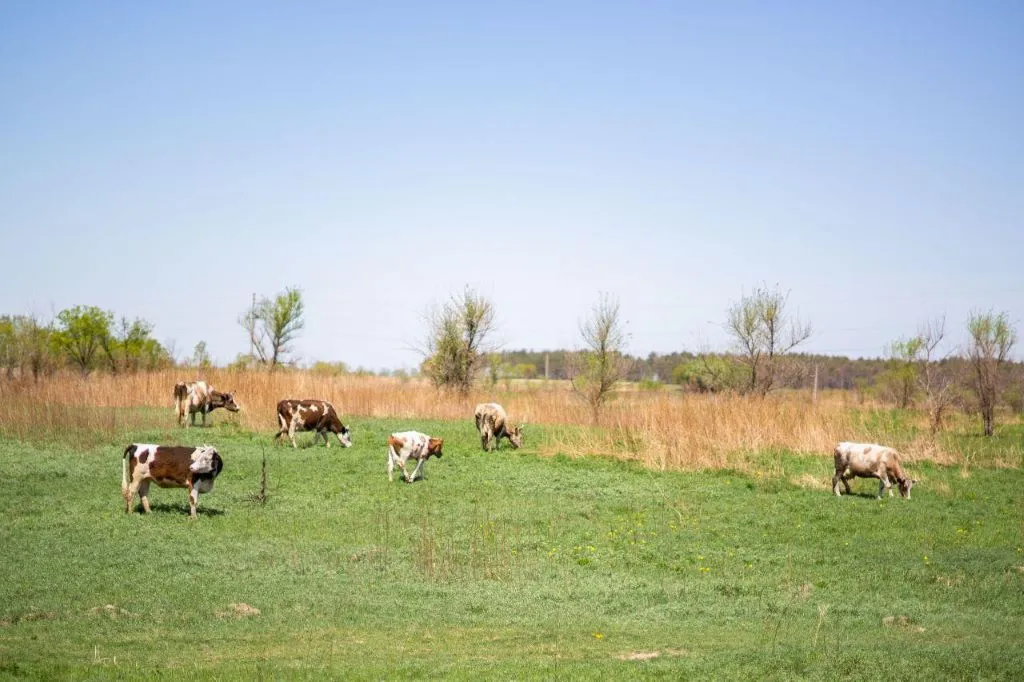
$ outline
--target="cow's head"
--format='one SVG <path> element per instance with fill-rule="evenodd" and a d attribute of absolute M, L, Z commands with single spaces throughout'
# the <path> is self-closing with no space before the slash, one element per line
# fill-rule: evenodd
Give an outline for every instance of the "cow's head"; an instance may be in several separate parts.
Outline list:
<path fill-rule="evenodd" d="M 508 437 L 513 447 L 518 449 L 522 446 L 523 428 L 526 424 L 521 424 L 508 431 Z"/>
<path fill-rule="evenodd" d="M 207 445 L 203 445 L 195 449 L 191 456 L 190 469 L 193 473 L 202 474 L 219 473 L 217 463 L 220 458 L 218 453 L 215 448 Z"/>
<path fill-rule="evenodd" d="M 222 394 L 224 408 L 231 412 L 236 412 L 240 410 L 240 406 L 236 403 L 234 398 L 235 392 L 227 392 Z"/>
<path fill-rule="evenodd" d="M 917 479 L 903 479 L 898 481 L 899 492 L 903 498 L 910 499 L 910 492 L 912 487 L 919 482 Z"/>
<path fill-rule="evenodd" d="M 341 430 L 337 432 L 337 436 L 342 446 L 347 448 L 352 446 L 350 435 L 350 429 L 342 424 Z"/>
<path fill-rule="evenodd" d="M 443 454 L 442 450 L 443 444 L 443 439 L 431 437 L 428 442 L 427 449 L 427 454 L 441 458 Z"/>

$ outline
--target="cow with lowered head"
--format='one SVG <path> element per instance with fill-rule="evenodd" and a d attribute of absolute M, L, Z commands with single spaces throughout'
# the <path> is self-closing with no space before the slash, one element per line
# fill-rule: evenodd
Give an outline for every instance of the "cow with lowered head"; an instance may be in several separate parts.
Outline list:
<path fill-rule="evenodd" d="M 411 431 L 392 433 L 388 439 L 388 463 L 387 470 L 389 481 L 393 481 L 393 471 L 396 465 L 401 469 L 404 480 L 408 483 L 412 483 L 419 476 L 426 478 L 425 462 L 432 456 L 439 458 L 443 456 L 443 439 L 430 436 L 421 432 Z M 409 459 L 417 460 L 417 464 L 411 476 L 406 469 L 406 464 Z"/>
<path fill-rule="evenodd" d="M 878 478 L 880 483 L 878 498 L 886 491 L 892 496 L 892 482 L 897 483 L 901 496 L 909 500 L 911 488 L 919 481 L 909 478 L 900 465 L 898 453 L 890 447 L 874 444 L 839 442 L 834 451 L 835 474 L 832 481 L 834 494 L 840 497 L 839 484 L 842 483 L 847 494 L 852 493 L 848 481 L 855 477 L 870 478 Z"/>
<path fill-rule="evenodd" d="M 125 503 L 125 512 L 131 512 L 133 499 L 137 493 L 147 514 L 151 511 L 148 496 L 149 485 L 153 482 L 162 488 L 183 487 L 188 489 L 191 517 L 196 518 L 199 493 L 211 492 L 215 478 L 223 471 L 223 461 L 215 448 L 205 445 L 199 447 L 169 446 L 135 443 L 128 446 L 124 452 L 122 474 L 122 493 Z"/>
<path fill-rule="evenodd" d="M 496 449 L 500 443 L 501 438 L 507 438 L 514 448 L 519 448 L 522 444 L 522 430 L 524 425 L 510 427 L 508 421 L 507 414 L 502 406 L 496 403 L 483 403 L 476 406 L 474 415 L 476 426 L 480 436 L 483 449 L 490 452 L 492 444 Z"/>
<path fill-rule="evenodd" d="M 321 400 L 304 399 L 306 400 L 282 400 L 277 405 L 279 432 L 274 436 L 276 440 L 287 433 L 293 445 L 296 449 L 295 431 L 315 431 L 314 444 L 322 436 L 327 447 L 331 447 L 328 433 L 334 433 L 343 447 L 351 447 L 350 430 L 341 421 L 331 403 Z"/>
<path fill-rule="evenodd" d="M 233 392 L 223 393 L 215 390 L 204 381 L 178 382 L 174 387 L 175 411 L 179 426 L 189 426 L 185 419 L 187 413 L 190 420 L 191 425 L 195 427 L 195 414 L 199 412 L 202 416 L 202 425 L 206 427 L 206 415 L 218 408 L 223 408 L 231 412 L 237 412 L 240 408 L 235 401 Z"/>

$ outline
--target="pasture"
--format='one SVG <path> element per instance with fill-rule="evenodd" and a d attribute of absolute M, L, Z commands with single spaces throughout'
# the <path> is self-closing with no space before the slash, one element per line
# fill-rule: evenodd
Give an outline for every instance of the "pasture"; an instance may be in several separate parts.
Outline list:
<path fill-rule="evenodd" d="M 1005 427 L 986 451 L 995 462 L 1009 452 L 1009 466 L 943 465 L 922 459 L 907 466 L 921 482 L 910 499 L 875 499 L 876 481 L 856 480 L 853 496 L 833 497 L 831 453 L 798 454 L 778 448 L 747 451 L 736 468 L 664 470 L 606 457 L 538 454 L 560 440 L 553 426 L 531 426 L 524 449 L 482 453 L 471 420 L 427 420 L 393 417 L 342 418 L 353 428 L 354 448 L 311 446 L 313 434 L 299 435 L 299 449 L 269 443 L 273 421 L 259 431 L 216 412 L 212 427 L 185 432 L 171 427 L 167 407 L 135 421 L 168 424 L 131 433 L 134 441 L 216 444 L 226 465 L 212 492 L 199 498 L 199 520 L 189 521 L 184 489 L 152 489 L 152 515 L 124 515 L 119 489 L 124 439 L 0 440 L 0 676 L 130 678 L 472 678 L 893 678 L 1015 678 L 1024 668 L 1024 484 L 1019 459 L 1024 433 L 1019 425 Z M 427 463 L 427 480 L 411 484 L 386 481 L 385 435 L 408 427 L 445 437 L 445 457 Z M 269 496 L 262 505 L 256 499 L 264 451 L 268 462 Z"/>

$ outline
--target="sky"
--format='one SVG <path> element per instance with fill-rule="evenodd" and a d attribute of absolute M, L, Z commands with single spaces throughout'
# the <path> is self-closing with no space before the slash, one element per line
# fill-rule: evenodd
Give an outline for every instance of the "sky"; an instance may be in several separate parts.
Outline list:
<path fill-rule="evenodd" d="M 791 311 L 814 328 L 805 351 L 874 357 L 930 317 L 946 315 L 950 350 L 966 341 L 965 322 L 971 311 L 1003 311 L 1024 332 L 1024 3 L 1013 1 L 603 2 L 133 2 L 0 2 L 0 249 L 4 254 L 0 312 L 47 316 L 78 303 L 153 322 L 154 336 L 187 357 L 200 339 L 221 364 L 249 348 L 238 320 L 252 299 L 298 286 L 306 302 L 306 325 L 294 348 L 301 361 L 328 360 L 374 369 L 418 366 L 427 311 L 468 286 L 492 301 L 498 313 L 495 340 L 507 349 L 579 347 L 579 324 L 604 291 L 619 300 L 632 354 L 727 349 L 726 310 L 759 285 L 786 290 Z"/>

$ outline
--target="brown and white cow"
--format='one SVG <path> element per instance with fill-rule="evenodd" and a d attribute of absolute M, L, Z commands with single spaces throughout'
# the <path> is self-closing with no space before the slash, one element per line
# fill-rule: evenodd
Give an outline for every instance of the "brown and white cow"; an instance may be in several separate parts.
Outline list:
<path fill-rule="evenodd" d="M 151 512 L 148 496 L 151 481 L 164 488 L 183 487 L 189 490 L 190 516 L 196 518 L 199 493 L 211 492 L 215 478 L 223 471 L 223 461 L 215 448 L 205 445 L 199 447 L 169 446 L 135 443 L 128 446 L 123 454 L 122 491 L 126 512 L 132 512 L 132 501 L 137 493 L 140 498 L 145 512 Z"/>
<path fill-rule="evenodd" d="M 880 479 L 879 499 L 887 489 L 892 497 L 892 481 L 896 482 L 902 497 L 909 499 L 911 489 L 918 481 L 907 476 L 902 469 L 899 462 L 899 454 L 892 448 L 876 444 L 841 442 L 836 446 L 834 453 L 835 472 L 832 483 L 835 495 L 840 496 L 839 483 L 842 482 L 847 494 L 852 493 L 848 481 L 855 477 Z"/>
<path fill-rule="evenodd" d="M 326 401 L 307 399 L 303 400 L 282 400 L 277 404 L 277 409 L 280 431 L 274 436 L 276 440 L 287 433 L 292 443 L 296 448 L 295 431 L 315 431 L 314 445 L 321 435 L 327 447 L 331 447 L 328 433 L 334 433 L 343 447 L 351 447 L 350 429 L 342 423 L 331 403 Z"/>
<path fill-rule="evenodd" d="M 405 481 L 411 484 L 422 471 L 421 478 L 425 478 L 425 462 L 431 456 L 442 457 L 443 439 L 432 437 L 416 431 L 405 431 L 391 434 L 388 439 L 388 465 L 387 469 L 389 481 L 393 481 L 393 470 L 396 465 L 401 469 Z M 418 461 L 417 465 L 411 476 L 406 470 L 405 465 L 408 459 L 414 459 Z"/>
<path fill-rule="evenodd" d="M 482 448 L 487 451 L 492 449 L 491 444 L 496 448 L 500 445 L 500 438 L 507 438 L 514 448 L 519 448 L 522 444 L 522 430 L 524 425 L 519 425 L 509 429 L 508 420 L 504 407 L 496 403 L 483 403 L 476 406 L 474 414 L 476 426 L 481 438 Z"/>
<path fill-rule="evenodd" d="M 206 415 L 215 409 L 223 407 L 231 412 L 237 412 L 240 408 L 234 400 L 234 392 L 223 393 L 213 389 L 203 380 L 193 382 L 178 382 L 174 387 L 175 411 L 179 426 L 190 426 L 185 420 L 186 412 L 190 419 L 191 425 L 195 427 L 195 415 L 198 411 L 202 416 L 202 425 L 206 427 Z"/>

